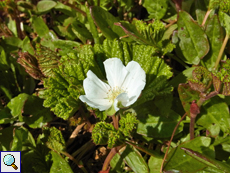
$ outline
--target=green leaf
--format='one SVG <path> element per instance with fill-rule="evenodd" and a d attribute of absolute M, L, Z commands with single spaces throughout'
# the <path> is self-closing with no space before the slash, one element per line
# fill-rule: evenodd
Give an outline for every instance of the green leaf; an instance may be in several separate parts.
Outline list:
<path fill-rule="evenodd" d="M 179 45 L 182 52 L 184 56 L 185 60 L 186 63 L 198 65 L 201 59 L 208 53 L 209 49 L 209 43 L 206 35 L 202 29 L 192 18 L 189 14 L 183 11 L 180 11 L 179 14 L 178 23 L 177 21 L 178 27 L 178 36 L 180 40 Z"/>
<path fill-rule="evenodd" d="M 158 19 L 162 19 L 164 16 L 167 10 L 168 6 L 168 0 L 157 0 L 153 1 L 149 0 L 144 0 L 143 6 L 146 8 L 149 14 L 149 17 L 148 18 Z"/>
<path fill-rule="evenodd" d="M 25 103 L 23 111 L 24 111 L 24 115 L 30 115 L 28 116 L 23 116 L 23 121 L 31 128 L 40 128 L 47 124 L 47 122 L 51 121 L 53 117 L 52 114 L 48 108 L 44 108 L 43 105 L 43 100 L 35 96 L 30 96 L 26 102 Z"/>
<path fill-rule="evenodd" d="M 137 126 L 137 133 L 148 137 L 161 138 L 167 138 L 171 137 L 173 131 L 176 125 L 180 119 L 180 115 L 175 112 L 171 110 L 170 111 L 168 115 L 161 115 L 159 111 L 155 107 L 153 110 L 153 103 L 151 100 L 150 102 L 146 102 L 146 103 L 135 108 L 139 122 Z M 183 123 L 180 123 L 180 124 L 176 132 L 176 134 L 177 134 L 183 130 Z"/>
<path fill-rule="evenodd" d="M 8 106 L 11 111 L 12 116 L 16 117 L 22 114 L 23 109 L 25 102 L 29 97 L 29 95 L 24 93 L 20 94 L 16 97 L 12 99 L 10 99 L 12 100 L 8 103 L 7 108 Z"/>
<path fill-rule="evenodd" d="M 61 153 L 66 150 L 65 143 L 65 141 L 62 135 L 61 131 L 60 131 L 54 127 L 50 127 L 52 128 L 46 128 L 44 131 L 45 138 L 43 139 L 42 139 L 45 144 L 46 142 L 47 147 L 51 149 L 57 151 L 55 152 Z"/>
<path fill-rule="evenodd" d="M 195 9 L 197 21 L 199 25 L 201 25 L 205 16 L 206 12 L 208 9 L 208 1 L 206 0 L 202 1 L 195 1 L 195 3 L 196 11 Z"/>
<path fill-rule="evenodd" d="M 71 6 L 65 5 L 64 4 L 60 2 L 56 2 L 57 4 L 54 8 L 55 10 L 60 11 L 69 16 L 74 17 L 76 16 L 76 10 L 75 9 L 70 7 Z"/>
<path fill-rule="evenodd" d="M 185 153 L 181 148 L 182 147 L 191 149 L 200 153 L 205 154 L 213 158 L 214 158 L 214 154 L 215 155 L 212 147 L 210 147 L 211 139 L 212 138 L 204 137 L 198 137 L 194 139 L 186 142 L 172 149 L 168 155 L 164 166 L 164 171 L 174 170 L 180 172 L 195 172 L 199 170 L 201 170 L 207 167 L 207 165 L 197 160 L 186 154 Z"/>
<path fill-rule="evenodd" d="M 219 21 L 217 15 L 214 15 L 207 23 L 205 31 L 206 35 L 207 34 L 210 44 L 210 50 L 209 52 L 202 60 L 204 63 L 206 67 L 209 71 L 211 71 L 215 65 L 215 63 L 217 59 L 221 46 L 223 42 L 224 37 L 224 33 Z"/>
<path fill-rule="evenodd" d="M 26 128 L 22 127 L 15 129 L 13 139 L 11 150 L 12 151 L 22 151 L 23 147 L 23 146 L 27 145 L 27 146 L 29 145 L 34 147 L 36 146 L 35 141 L 32 135 Z"/>
<path fill-rule="evenodd" d="M 227 14 L 223 12 L 219 11 L 219 13 L 220 19 L 224 26 L 226 31 L 227 35 L 230 35 L 230 16 Z"/>
<path fill-rule="evenodd" d="M 121 158 L 121 157 L 117 152 L 110 162 L 110 166 L 112 167 L 111 171 L 115 171 L 117 173 L 123 173 L 123 169 L 125 166 L 125 164 Z"/>
<path fill-rule="evenodd" d="M 5 109 L 0 109 L 0 116 L 1 114 L 0 119 L 0 124 L 2 124 L 13 123 L 15 120 L 12 116 L 10 112 L 10 109 L 7 107 L 3 108 Z"/>
<path fill-rule="evenodd" d="M 22 171 L 26 173 L 32 172 L 39 173 L 49 173 L 52 165 L 52 156 L 49 149 L 44 145 L 40 144 L 38 144 L 37 143 L 36 148 L 34 148 L 25 153 L 22 153 L 22 162 L 23 164 Z"/>
<path fill-rule="evenodd" d="M 72 30 L 77 37 L 85 44 L 86 44 L 86 42 L 91 40 L 92 42 L 93 38 L 92 35 L 85 26 L 84 24 L 79 21 L 75 18 L 75 21 L 71 24 L 72 26 Z"/>
<path fill-rule="evenodd" d="M 31 96 L 27 94 L 23 93 L 12 99 L 11 100 L 8 104 L 7 106 L 11 111 L 12 116 L 17 117 L 19 116 L 19 120 L 24 122 L 30 126 L 32 128 L 40 128 L 44 125 L 49 121 L 52 120 L 52 115 L 49 109 L 43 107 L 43 100 L 35 96 Z M 21 115 L 23 114 L 24 116 Z"/>
<path fill-rule="evenodd" d="M 91 15 L 95 23 L 100 29 L 103 34 L 106 38 L 111 40 L 118 39 L 120 35 L 121 36 L 124 36 L 125 34 L 123 30 L 118 26 L 117 26 L 113 24 L 120 21 L 111 14 L 100 7 L 96 6 L 95 6 L 91 8 Z"/>
<path fill-rule="evenodd" d="M 143 91 L 141 96 L 135 104 L 134 106 L 136 106 L 145 102 L 151 100 L 157 95 L 161 95 L 168 94 L 172 91 L 172 87 L 168 86 L 167 83 L 167 79 L 168 79 L 172 76 L 172 72 L 170 71 L 170 67 L 166 64 L 164 63 L 163 59 L 153 55 L 157 52 L 155 48 L 151 46 L 132 44 L 124 42 L 120 42 L 116 40 L 114 41 L 105 40 L 102 46 L 100 46 L 100 50 L 101 52 L 99 53 L 101 60 L 104 54 L 105 59 L 113 57 L 115 57 L 120 58 L 124 65 L 126 65 L 132 60 L 137 61 L 146 73 L 146 85 L 144 90 Z"/>
<path fill-rule="evenodd" d="M 44 1 L 39 1 L 37 5 L 37 9 L 39 13 L 42 13 L 50 11 L 51 9 L 57 5 L 57 3 L 51 0 L 42 0 Z"/>
<path fill-rule="evenodd" d="M 144 159 L 138 151 L 138 150 L 133 147 L 129 145 L 127 145 L 125 149 L 121 155 L 121 158 L 123 158 L 127 165 L 136 173 L 149 173 L 148 165 L 147 164 Z"/>
<path fill-rule="evenodd" d="M 224 172 L 229 172 L 230 170 L 230 166 L 227 164 L 220 161 L 218 161 L 212 158 L 199 153 L 200 152 L 196 152 L 190 149 L 183 148 L 187 154 L 200 161 L 205 164 L 209 165 L 211 167 L 218 168 L 218 169 L 223 171 Z"/>
<path fill-rule="evenodd" d="M 41 38 L 45 38 L 49 39 L 50 38 L 49 33 L 49 29 L 46 24 L 41 17 L 38 17 L 34 16 L 30 19 L 32 20 L 32 25 L 35 31 Z"/>
<path fill-rule="evenodd" d="M 3 129 L 0 130 L 0 139 L 1 143 L 2 151 L 11 151 L 12 142 L 13 138 L 13 133 L 15 129 L 15 127 L 14 126 L 11 126 L 7 127 Z"/>
<path fill-rule="evenodd" d="M 151 156 L 148 162 L 149 170 L 150 168 L 150 173 L 153 173 L 160 172 L 161 164 L 163 160 L 162 158 L 158 158 L 158 157 Z"/>
<path fill-rule="evenodd" d="M 210 130 L 211 136 L 215 136 L 219 134 L 220 130 L 227 134 L 229 133 L 230 125 L 230 121 L 229 110 L 227 104 L 221 99 L 217 97 L 214 97 L 205 102 L 201 108 L 201 112 L 200 115 L 198 115 L 196 123 L 199 125 L 201 125 Z M 218 111 L 218 112 L 216 111 L 217 109 Z"/>
<path fill-rule="evenodd" d="M 62 157 L 57 153 L 53 151 L 51 151 L 53 163 L 50 170 L 50 173 L 73 173 L 73 172 L 69 165 L 63 157 Z"/>

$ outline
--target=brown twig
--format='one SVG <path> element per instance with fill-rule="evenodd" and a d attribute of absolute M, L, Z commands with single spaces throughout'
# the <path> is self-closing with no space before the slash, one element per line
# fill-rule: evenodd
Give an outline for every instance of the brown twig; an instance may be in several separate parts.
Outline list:
<path fill-rule="evenodd" d="M 77 136 L 82 127 L 86 124 L 85 123 L 81 123 L 83 124 L 78 125 L 72 133 L 68 141 L 67 140 L 66 146 L 69 146 L 71 143 L 72 145 L 72 143 Z"/>
<path fill-rule="evenodd" d="M 172 134 L 171 138 L 169 142 L 168 147 L 164 156 L 161 166 L 160 173 L 162 173 L 163 169 L 163 166 L 168 153 L 170 146 L 176 131 L 178 127 L 181 122 L 185 117 L 187 114 L 186 112 L 181 118 L 180 120 L 175 127 Z"/>
<path fill-rule="evenodd" d="M 112 117 L 114 126 L 117 131 L 119 127 L 118 122 L 118 116 L 116 116 L 115 113 Z"/>

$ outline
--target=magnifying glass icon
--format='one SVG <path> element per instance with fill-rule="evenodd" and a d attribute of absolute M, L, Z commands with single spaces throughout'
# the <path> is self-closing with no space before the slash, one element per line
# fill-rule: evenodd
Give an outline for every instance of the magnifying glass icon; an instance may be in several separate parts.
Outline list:
<path fill-rule="evenodd" d="M 8 166 L 12 166 L 16 171 L 18 168 L 14 163 L 15 163 L 15 159 L 13 155 L 9 154 L 8 154 L 4 156 L 3 160 L 4 164 Z"/>

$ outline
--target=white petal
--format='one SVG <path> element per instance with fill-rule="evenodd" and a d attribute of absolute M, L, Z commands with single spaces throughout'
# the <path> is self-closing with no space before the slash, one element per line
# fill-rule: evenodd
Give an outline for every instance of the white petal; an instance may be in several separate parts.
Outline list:
<path fill-rule="evenodd" d="M 134 103 L 137 99 L 141 93 L 141 92 L 144 88 L 146 83 L 146 76 L 145 72 L 137 62 L 133 61 L 132 61 L 127 64 L 126 68 L 129 72 L 129 74 L 127 75 L 125 80 L 122 86 L 122 88 L 126 90 L 130 99 L 128 104 L 126 105 L 128 106 Z"/>
<path fill-rule="evenodd" d="M 81 95 L 79 98 L 82 102 L 86 103 L 90 106 L 94 108 L 98 108 L 101 112 L 102 111 L 109 109 L 112 105 L 112 102 L 107 99 L 97 99 L 89 98 L 85 95 Z"/>
<path fill-rule="evenodd" d="M 121 102 L 121 104 L 125 107 L 127 107 L 127 105 L 129 102 L 129 97 L 127 93 L 122 93 L 118 95 L 115 100 L 118 100 L 116 101 Z"/>
<path fill-rule="evenodd" d="M 89 70 L 87 73 L 87 78 L 83 81 L 83 85 L 85 92 L 86 96 L 89 98 L 102 99 L 107 98 L 107 93 L 109 92 L 110 86 L 99 79 L 93 72 Z"/>
<path fill-rule="evenodd" d="M 112 88 L 116 87 L 120 87 L 124 81 L 128 72 L 120 59 L 116 58 L 111 58 L 104 61 L 104 63 L 106 74 L 107 79 L 109 84 Z"/>

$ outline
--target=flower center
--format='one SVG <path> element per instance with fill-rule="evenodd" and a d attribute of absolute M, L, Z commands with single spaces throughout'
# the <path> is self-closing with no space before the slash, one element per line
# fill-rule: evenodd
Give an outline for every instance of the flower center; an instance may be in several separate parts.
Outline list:
<path fill-rule="evenodd" d="M 116 97 L 120 94 L 125 92 L 125 90 L 124 89 L 117 86 L 112 88 L 111 88 L 107 94 L 109 101 L 112 101 L 113 102 Z"/>

